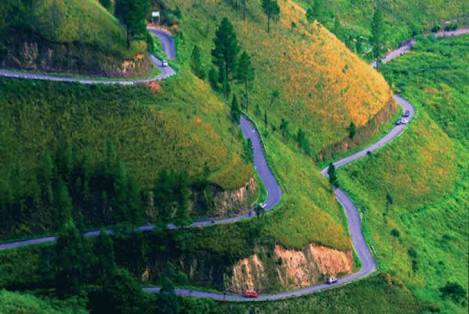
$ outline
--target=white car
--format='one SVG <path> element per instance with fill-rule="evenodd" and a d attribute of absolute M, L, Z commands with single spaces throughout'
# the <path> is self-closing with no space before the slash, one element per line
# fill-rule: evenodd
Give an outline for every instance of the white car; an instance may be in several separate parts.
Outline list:
<path fill-rule="evenodd" d="M 262 209 L 265 209 L 267 205 L 266 203 L 261 203 L 260 206 Z"/>
<path fill-rule="evenodd" d="M 164 67 L 168 67 L 168 62 L 166 60 L 162 60 L 161 62 L 161 66 Z"/>
<path fill-rule="evenodd" d="M 330 277 L 328 277 L 326 281 L 327 284 L 333 284 L 338 282 L 338 279 L 336 277 L 332 276 Z"/>

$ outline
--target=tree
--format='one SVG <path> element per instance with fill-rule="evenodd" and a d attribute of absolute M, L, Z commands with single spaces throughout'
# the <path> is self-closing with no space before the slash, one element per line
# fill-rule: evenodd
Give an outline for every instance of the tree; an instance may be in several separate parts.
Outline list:
<path fill-rule="evenodd" d="M 277 89 L 275 89 L 271 91 L 269 106 L 269 108 L 273 108 L 272 107 L 275 101 L 279 99 L 280 95 L 280 91 Z"/>
<path fill-rule="evenodd" d="M 327 170 L 329 181 L 333 187 L 336 187 L 338 185 L 338 181 L 336 173 L 336 169 L 333 163 L 330 163 L 329 167 L 328 168 L 328 172 Z"/>
<path fill-rule="evenodd" d="M 252 64 L 250 56 L 244 51 L 239 58 L 239 62 L 237 68 L 237 75 L 236 77 L 238 81 L 244 85 L 244 95 L 246 112 L 248 110 L 248 106 L 249 98 L 248 94 L 251 81 L 254 81 L 255 76 L 255 72 Z"/>
<path fill-rule="evenodd" d="M 55 210 L 54 221 L 57 228 L 61 228 L 72 216 L 72 211 L 73 207 L 71 198 L 67 187 L 63 181 L 60 178 L 55 187 L 54 200 L 54 208 Z"/>
<path fill-rule="evenodd" d="M 284 136 L 286 139 L 289 135 L 289 131 L 288 126 L 289 128 L 289 123 L 286 119 L 282 118 L 281 121 L 279 128 L 281 132 L 282 136 Z"/>
<path fill-rule="evenodd" d="M 354 123 L 355 122 L 351 122 L 348 129 L 349 133 L 350 140 L 351 139 L 353 139 L 356 134 L 356 127 Z"/>
<path fill-rule="evenodd" d="M 325 22 L 324 21 L 324 5 L 323 0 L 314 0 L 314 1 L 311 7 L 307 9 L 306 13 L 306 17 L 309 23 L 311 23 L 315 20 L 316 20 L 321 23 Z"/>
<path fill-rule="evenodd" d="M 375 12 L 373 17 L 372 24 L 372 34 L 371 41 L 373 48 L 373 56 L 377 61 L 377 69 L 379 66 L 381 61 L 380 59 L 382 54 L 384 50 L 384 22 L 382 10 L 379 6 Z"/>
<path fill-rule="evenodd" d="M 193 48 L 191 56 L 191 68 L 194 74 L 201 79 L 205 79 L 206 73 L 203 67 L 201 59 L 201 54 L 200 49 L 196 44 Z"/>
<path fill-rule="evenodd" d="M 280 8 L 278 4 L 277 0 L 262 0 L 262 7 L 266 16 L 267 16 L 267 32 L 270 33 L 270 24 L 272 19 L 278 19 L 280 15 Z"/>
<path fill-rule="evenodd" d="M 121 22 L 125 25 L 127 33 L 127 46 L 130 47 L 130 40 L 139 39 L 146 40 L 146 17 L 148 13 L 150 8 L 150 4 L 148 0 L 116 0 L 115 5 L 115 14 Z"/>
<path fill-rule="evenodd" d="M 308 155 L 310 155 L 311 151 L 310 145 L 305 133 L 301 128 L 299 128 L 297 134 L 296 139 L 298 144 L 303 151 Z"/>
<path fill-rule="evenodd" d="M 447 298 L 447 297 L 451 298 L 454 302 L 458 303 L 463 304 L 467 301 L 467 292 L 459 283 L 453 282 L 447 282 L 445 286 L 439 289 L 440 293 L 441 293 L 442 297 Z"/>
<path fill-rule="evenodd" d="M 236 95 L 233 95 L 233 97 L 230 110 L 231 118 L 236 124 L 238 124 L 240 120 L 241 112 L 240 107 L 239 107 Z"/>
<path fill-rule="evenodd" d="M 64 227 L 57 240 L 56 249 L 56 271 L 55 278 L 56 292 L 60 297 L 64 297 L 78 294 L 85 278 L 85 248 L 82 236 L 71 219 Z"/>
<path fill-rule="evenodd" d="M 103 7 L 107 9 L 109 11 L 113 10 L 112 9 L 112 1 L 110 0 L 99 0 L 99 1 Z"/>
<path fill-rule="evenodd" d="M 101 230 L 99 235 L 95 243 L 94 248 L 94 254 L 96 257 L 96 261 L 95 270 L 96 274 L 100 276 L 102 280 L 109 277 L 115 271 L 116 267 L 114 251 L 113 241 L 112 239 L 105 230 Z"/>
<path fill-rule="evenodd" d="M 219 75 L 219 80 L 223 85 L 223 89 L 225 100 L 228 100 L 229 87 L 229 83 L 232 79 L 237 67 L 238 55 L 240 50 L 237 38 L 232 24 L 227 18 L 223 18 L 215 34 L 214 42 L 215 48 L 211 51 L 213 63 L 217 66 Z"/>
<path fill-rule="evenodd" d="M 89 297 L 89 302 L 88 307 L 91 313 L 113 313 L 118 314 L 137 313 L 141 313 L 141 306 L 144 302 L 144 297 L 143 292 L 137 280 L 127 270 L 120 268 L 113 271 L 113 272 L 100 289 L 90 292 Z"/>
<path fill-rule="evenodd" d="M 162 281 L 162 286 L 160 292 L 160 294 L 157 299 L 157 308 L 156 312 L 158 313 L 171 314 L 175 314 L 180 313 L 180 302 L 178 298 L 175 293 L 175 288 L 173 284 L 169 278 L 163 276 Z"/>

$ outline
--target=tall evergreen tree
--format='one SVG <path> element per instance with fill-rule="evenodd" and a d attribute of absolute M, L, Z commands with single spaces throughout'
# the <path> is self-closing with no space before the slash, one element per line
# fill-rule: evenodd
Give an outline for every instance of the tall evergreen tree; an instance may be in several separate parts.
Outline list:
<path fill-rule="evenodd" d="M 63 180 L 59 179 L 56 184 L 54 196 L 54 205 L 55 213 L 54 218 L 55 226 L 58 228 L 62 228 L 62 226 L 72 218 L 72 211 L 73 207 L 71 198 L 68 189 Z"/>
<path fill-rule="evenodd" d="M 246 112 L 247 110 L 248 112 L 249 94 L 250 82 L 254 81 L 255 75 L 255 71 L 253 65 L 252 65 L 250 56 L 244 51 L 239 58 L 239 62 L 237 68 L 237 75 L 236 77 L 238 81 L 244 85 L 244 96 Z"/>
<path fill-rule="evenodd" d="M 230 111 L 231 117 L 234 123 L 238 124 L 240 120 L 241 112 L 237 99 L 236 95 L 233 95 Z"/>
<path fill-rule="evenodd" d="M 372 34 L 371 41 L 373 48 L 373 56 L 377 61 L 377 68 L 380 64 L 380 59 L 384 50 L 384 21 L 382 9 L 378 7 L 375 12 L 373 17 L 372 24 Z"/>
<path fill-rule="evenodd" d="M 280 8 L 278 4 L 277 0 L 262 0 L 262 7 L 264 12 L 267 17 L 267 32 L 270 33 L 270 29 L 271 21 L 272 20 L 278 19 L 280 15 Z"/>
<path fill-rule="evenodd" d="M 221 83 L 222 81 L 225 100 L 228 100 L 229 86 L 229 82 L 233 79 L 233 75 L 237 67 L 238 55 L 240 50 L 237 38 L 232 24 L 227 18 L 223 18 L 215 34 L 214 43 L 215 47 L 212 51 L 212 57 L 213 63 L 217 66 L 220 77 Z"/>
<path fill-rule="evenodd" d="M 324 14 L 325 16 L 324 9 L 324 4 L 323 0 L 314 0 L 312 5 L 311 7 L 307 9 L 306 13 L 307 21 L 311 23 L 315 20 L 316 20 L 321 23 L 325 22 L 324 21 Z"/>
<path fill-rule="evenodd" d="M 60 297 L 64 297 L 78 294 L 85 279 L 85 248 L 82 236 L 71 220 L 65 224 L 65 225 L 57 240 L 56 248 L 56 273 L 55 275 L 56 291 Z"/>
<path fill-rule="evenodd" d="M 336 173 L 336 169 L 333 163 L 330 163 L 329 167 L 328 168 L 328 173 L 329 181 L 333 187 L 337 186 L 338 185 L 338 181 Z"/>
<path fill-rule="evenodd" d="M 351 122 L 348 129 L 349 133 L 350 140 L 351 139 L 353 139 L 355 137 L 356 133 L 356 127 L 354 123 L 355 122 Z"/>

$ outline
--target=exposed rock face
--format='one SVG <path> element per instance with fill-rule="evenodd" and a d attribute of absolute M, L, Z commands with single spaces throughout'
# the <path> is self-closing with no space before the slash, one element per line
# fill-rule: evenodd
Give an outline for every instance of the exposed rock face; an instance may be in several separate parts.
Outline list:
<path fill-rule="evenodd" d="M 138 75 L 145 75 L 151 68 L 151 64 L 144 54 L 140 53 L 131 58 L 124 58 L 123 56 L 111 55 L 105 55 L 95 48 L 84 45 L 57 43 L 53 43 L 38 39 L 24 38 L 26 39 L 12 42 L 3 49 L 7 49 L 0 57 L 0 63 L 1 67 L 22 69 L 26 70 L 67 72 L 103 76 L 128 77 Z"/>
<path fill-rule="evenodd" d="M 214 216 L 219 217 L 226 216 L 232 214 L 236 214 L 242 212 L 248 212 L 251 208 L 251 203 L 255 200 L 257 189 L 257 184 L 255 179 L 251 178 L 244 186 L 236 190 L 228 191 L 216 192 L 214 199 Z"/>
<path fill-rule="evenodd" d="M 257 288 L 265 277 L 264 266 L 257 255 L 253 255 L 252 257 L 246 258 L 243 259 L 236 264 L 233 270 L 233 274 L 229 280 L 231 281 L 229 285 L 230 286 L 230 290 L 239 291 L 251 290 Z"/>
<path fill-rule="evenodd" d="M 278 288 L 282 290 L 306 287 L 313 285 L 321 281 L 323 277 L 328 276 L 349 273 L 353 272 L 353 259 L 351 251 L 345 252 L 321 246 L 310 244 L 308 247 L 301 251 L 286 249 L 278 245 L 275 246 L 274 251 L 269 259 L 269 255 L 262 252 L 241 260 L 233 267 L 232 277 L 225 281 L 228 290 L 241 293 L 247 289 L 259 291 L 264 291 L 267 289 Z M 266 255 L 262 260 L 259 255 Z"/>

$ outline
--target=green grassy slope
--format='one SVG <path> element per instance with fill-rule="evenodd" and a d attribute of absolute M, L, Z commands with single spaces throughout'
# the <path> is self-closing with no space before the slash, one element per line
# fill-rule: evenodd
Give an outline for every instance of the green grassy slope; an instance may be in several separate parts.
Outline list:
<path fill-rule="evenodd" d="M 459 24 L 467 24 L 469 16 L 469 5 L 467 1 L 459 0 L 452 1 L 430 0 L 419 0 L 415 1 L 397 0 L 382 1 L 372 0 L 336 0 L 334 1 L 323 1 L 327 24 L 330 29 L 334 29 L 335 25 L 333 15 L 339 18 L 342 28 L 340 31 L 343 38 L 349 40 L 348 37 L 352 35 L 351 46 L 355 47 L 355 43 L 359 37 L 362 37 L 363 53 L 368 58 L 372 58 L 371 53 L 368 53 L 370 48 L 368 39 L 371 37 L 371 23 L 374 11 L 379 4 L 383 9 L 385 24 L 385 32 L 386 48 L 392 48 L 396 46 L 401 42 L 410 38 L 416 33 L 420 33 L 424 31 L 428 31 L 436 25 L 440 25 L 444 27 L 446 21 L 451 21 L 458 20 Z M 298 0 L 304 7 L 309 7 L 310 1 Z"/>
<path fill-rule="evenodd" d="M 0 313 L 5 314 L 12 314 L 16 313 L 29 314 L 37 314 L 82 313 L 86 313 L 85 309 L 79 305 L 69 306 L 64 302 L 45 300 L 39 298 L 28 294 L 22 294 L 10 292 L 4 290 L 0 290 Z"/>
<path fill-rule="evenodd" d="M 466 199 L 469 170 L 467 161 L 469 156 L 467 148 L 467 88 L 469 77 L 465 69 L 469 55 L 468 36 L 435 41 L 422 39 L 415 51 L 383 68 L 383 73 L 402 90 L 402 94 L 418 106 L 416 120 L 402 137 L 385 149 L 374 156 L 354 164 L 339 173 L 339 180 L 365 212 L 368 237 L 375 249 L 381 269 L 395 275 L 422 300 L 438 303 L 442 311 L 447 313 L 464 312 L 468 309 L 458 301 L 442 297 L 439 290 L 449 282 L 457 282 L 467 291 L 468 269 L 468 204 Z"/>
<path fill-rule="evenodd" d="M 134 58 L 136 54 L 145 52 L 146 46 L 145 42 L 133 42 L 128 49 L 125 29 L 114 16 L 101 6 L 97 0 L 72 1 L 56 0 L 44 0 L 31 2 L 6 0 L 0 4 L 0 62 L 4 66 L 46 70 L 64 70 L 95 73 L 114 73 L 124 60 Z"/>

